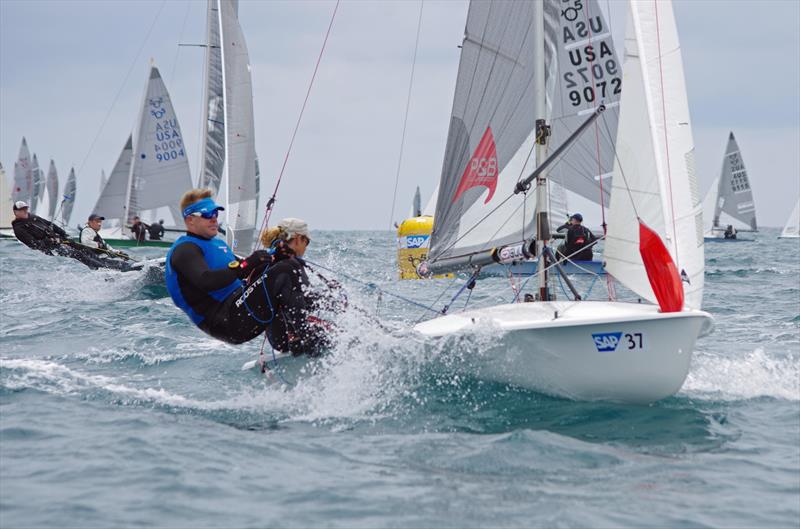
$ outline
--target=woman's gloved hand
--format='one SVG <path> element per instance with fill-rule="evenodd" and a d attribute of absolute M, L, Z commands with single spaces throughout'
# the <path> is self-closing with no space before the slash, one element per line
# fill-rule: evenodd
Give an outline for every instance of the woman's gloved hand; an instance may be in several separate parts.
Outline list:
<path fill-rule="evenodd" d="M 258 250 L 239 262 L 238 269 L 240 278 L 247 278 L 253 270 L 258 269 L 270 264 L 272 262 L 272 258 L 271 254 L 264 250 Z"/>

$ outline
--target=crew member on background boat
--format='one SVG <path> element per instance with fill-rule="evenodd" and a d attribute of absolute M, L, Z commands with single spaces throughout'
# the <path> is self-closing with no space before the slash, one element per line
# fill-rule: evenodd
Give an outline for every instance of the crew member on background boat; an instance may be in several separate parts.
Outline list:
<path fill-rule="evenodd" d="M 220 232 L 217 217 L 220 211 L 226 209 L 213 202 L 209 189 L 193 189 L 182 196 L 180 204 L 186 226 L 186 234 L 177 239 L 167 254 L 166 273 L 167 288 L 174 303 L 187 314 L 194 324 L 209 335 L 225 342 L 237 344 L 251 340 L 269 328 L 272 322 L 277 321 L 276 312 L 283 310 L 287 317 L 298 318 L 297 312 L 288 310 L 292 303 L 300 303 L 296 298 L 291 303 L 280 297 L 280 304 L 274 303 L 278 296 L 269 294 L 269 282 L 282 287 L 289 278 L 282 273 L 273 278 L 271 268 L 276 248 L 255 251 L 245 259 L 238 258 L 224 241 L 215 237 Z M 282 330 L 283 334 L 276 343 L 281 351 L 290 350 L 294 353 L 318 353 L 325 340 L 310 333 L 317 328 L 297 324 L 292 329 L 293 334 L 289 338 L 288 331 Z M 304 252 L 308 237 L 302 240 L 293 231 L 292 256 Z M 279 260 L 285 260 L 290 253 L 281 249 Z M 289 246 L 288 232 L 284 231 L 284 243 Z M 292 294 L 295 283 L 289 282 L 288 292 Z M 297 262 L 285 268 L 303 267 Z"/>
<path fill-rule="evenodd" d="M 737 232 L 735 228 L 731 225 L 729 224 L 726 229 L 724 233 L 724 238 L 727 239 L 736 239 L 737 237 Z"/>
<path fill-rule="evenodd" d="M 156 221 L 147 227 L 149 234 L 150 240 L 161 240 L 165 233 L 165 230 L 163 226 L 165 220 L 161 219 L 156 223 Z"/>
<path fill-rule="evenodd" d="M 85 246 L 111 252 L 115 252 L 115 250 L 106 243 L 100 235 L 99 232 L 102 227 L 102 221 L 106 219 L 98 214 L 92 213 L 88 218 L 88 220 L 85 226 L 81 227 L 79 238 L 80 243 Z"/>
<path fill-rule="evenodd" d="M 146 233 L 149 227 L 146 223 L 141 222 L 140 217 L 135 216 L 132 223 L 131 230 L 135 240 L 138 242 L 145 242 Z"/>
<path fill-rule="evenodd" d="M 102 268 L 111 268 L 126 271 L 132 267 L 126 262 L 131 259 L 129 255 L 113 248 L 104 241 L 99 232 L 102 227 L 102 221 L 106 219 L 98 214 L 92 213 L 88 218 L 87 224 L 80 229 L 79 236 L 80 247 L 74 248 L 76 255 L 72 256 L 78 258 L 88 266 L 93 269 Z M 121 257 L 124 261 L 117 259 Z"/>
<path fill-rule="evenodd" d="M 28 204 L 23 201 L 18 201 L 13 204 L 13 211 L 15 218 L 12 222 L 12 227 L 15 235 L 20 242 L 33 249 L 38 250 L 49 255 L 58 254 L 63 255 L 65 251 L 62 247 L 64 241 L 68 240 L 68 235 L 63 229 L 53 223 L 35 215 L 30 214 Z"/>
<path fill-rule="evenodd" d="M 557 251 L 561 258 L 568 258 L 574 261 L 591 261 L 593 257 L 592 244 L 597 239 L 590 230 L 582 225 L 583 218 L 580 213 L 576 213 L 569 217 L 568 222 L 557 228 L 557 232 L 567 231 L 564 242 L 558 247 Z"/>

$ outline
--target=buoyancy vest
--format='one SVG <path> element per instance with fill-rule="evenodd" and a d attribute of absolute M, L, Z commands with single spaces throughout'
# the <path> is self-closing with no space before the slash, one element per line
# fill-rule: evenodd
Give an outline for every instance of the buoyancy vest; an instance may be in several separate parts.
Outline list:
<path fill-rule="evenodd" d="M 231 261 L 235 259 L 234 253 L 223 240 L 216 238 L 210 240 L 190 235 L 183 235 L 174 242 L 166 257 L 166 269 L 165 273 L 167 289 L 175 304 L 187 314 L 196 326 L 205 320 L 205 315 L 196 312 L 189 304 L 182 293 L 178 279 L 178 274 L 171 265 L 171 258 L 174 250 L 182 244 L 195 244 L 200 248 L 209 269 L 214 270 L 226 268 Z M 218 302 L 223 302 L 230 294 L 242 287 L 243 281 L 236 279 L 223 288 L 205 293 Z"/>
<path fill-rule="evenodd" d="M 104 250 L 108 249 L 108 246 L 99 234 L 94 229 L 87 225 L 85 225 L 79 230 L 78 242 L 82 242 L 82 235 L 84 230 L 88 230 L 95 231 L 95 235 L 92 240 L 98 244 L 98 248 Z"/>

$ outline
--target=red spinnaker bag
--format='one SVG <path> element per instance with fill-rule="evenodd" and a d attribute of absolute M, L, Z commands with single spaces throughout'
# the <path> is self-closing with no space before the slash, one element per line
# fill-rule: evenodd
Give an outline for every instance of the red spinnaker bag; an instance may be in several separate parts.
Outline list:
<path fill-rule="evenodd" d="M 649 282 L 658 302 L 662 312 L 681 312 L 684 301 L 684 293 L 681 279 L 676 266 L 663 242 L 660 237 L 640 220 L 639 225 L 639 248 Z"/>

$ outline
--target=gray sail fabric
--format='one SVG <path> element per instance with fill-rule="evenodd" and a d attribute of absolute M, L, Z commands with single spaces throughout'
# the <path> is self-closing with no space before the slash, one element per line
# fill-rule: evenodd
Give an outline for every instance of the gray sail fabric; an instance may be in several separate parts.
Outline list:
<path fill-rule="evenodd" d="M 222 33 L 221 37 L 225 94 L 225 126 L 226 160 L 224 173 L 227 202 L 225 214 L 228 228 L 226 239 L 235 252 L 249 253 L 255 241 L 256 200 L 255 177 L 255 149 L 252 92 L 252 85 L 248 51 L 238 19 L 238 2 L 234 0 L 224 0 L 219 2 Z"/>
<path fill-rule="evenodd" d="M 431 261 L 473 253 L 499 245 L 522 241 L 523 233 L 532 234 L 535 200 L 529 199 L 525 204 L 523 195 L 518 195 L 484 221 L 480 220 L 511 194 L 516 181 L 528 174 L 533 146 L 534 111 L 533 22 L 532 3 L 525 1 L 471 2 L 462 49 L 452 112 L 436 207 L 435 224 L 431 240 Z"/>
<path fill-rule="evenodd" d="M 44 188 L 44 175 L 39 166 L 37 155 L 34 152 L 31 167 L 31 183 L 32 181 L 31 192 L 30 209 L 31 213 L 38 213 L 37 208 L 40 202 L 40 196 Z"/>
<path fill-rule="evenodd" d="M 608 207 L 611 188 L 611 176 L 614 165 L 614 153 L 619 116 L 619 102 L 622 86 L 622 68 L 615 49 L 610 29 L 596 0 L 572 1 L 568 2 L 548 0 L 545 4 L 546 59 L 548 120 L 551 126 L 551 135 L 548 146 L 553 149 L 561 145 L 600 104 L 605 104 L 606 110 L 590 129 L 580 136 L 562 157 L 548 172 L 548 178 L 560 184 L 565 188 L 599 204 L 601 200 L 601 177 L 602 181 L 602 203 Z"/>
<path fill-rule="evenodd" d="M 48 171 L 46 184 L 48 201 L 48 209 L 47 213 L 48 219 L 53 219 L 58 205 L 59 199 L 58 193 L 59 185 L 57 171 L 53 160 L 51 159 Z"/>
<path fill-rule="evenodd" d="M 66 182 L 62 198 L 61 211 L 61 215 L 64 225 L 69 225 L 70 220 L 75 201 L 76 193 L 76 175 L 75 175 L 74 167 L 71 169 Z"/>
<path fill-rule="evenodd" d="M 130 134 L 110 175 L 107 180 L 97 201 L 93 209 L 93 212 L 108 219 L 116 219 L 125 220 L 126 210 L 126 201 L 128 190 L 128 185 L 133 155 L 132 137 Z"/>
<path fill-rule="evenodd" d="M 155 209 L 161 207 L 173 207 L 177 209 L 180 198 L 192 185 L 187 157 L 180 127 L 169 94 L 157 68 L 151 67 L 133 149 L 133 161 L 131 165 L 127 205 L 126 225 L 132 221 L 133 216 L 140 215 L 142 211 Z"/>
<path fill-rule="evenodd" d="M 720 228 L 720 214 L 724 213 L 747 225 L 753 230 L 757 230 L 757 224 L 755 207 L 752 192 L 747 174 L 738 145 L 732 132 L 730 132 L 725 154 L 723 158 L 721 173 L 718 185 L 718 194 L 713 217 L 713 228 Z"/>
<path fill-rule="evenodd" d="M 14 186 L 12 190 L 12 199 L 14 202 L 22 200 L 30 204 L 32 189 L 32 172 L 31 167 L 30 154 L 25 137 L 23 137 L 17 161 L 14 167 Z"/>
<path fill-rule="evenodd" d="M 223 174 L 225 157 L 225 131 L 222 60 L 220 41 L 220 16 L 219 0 L 208 0 L 207 9 L 207 35 L 204 110 L 203 139 L 203 154 L 199 179 L 199 188 L 209 188 L 216 195 L 219 190 Z"/>

